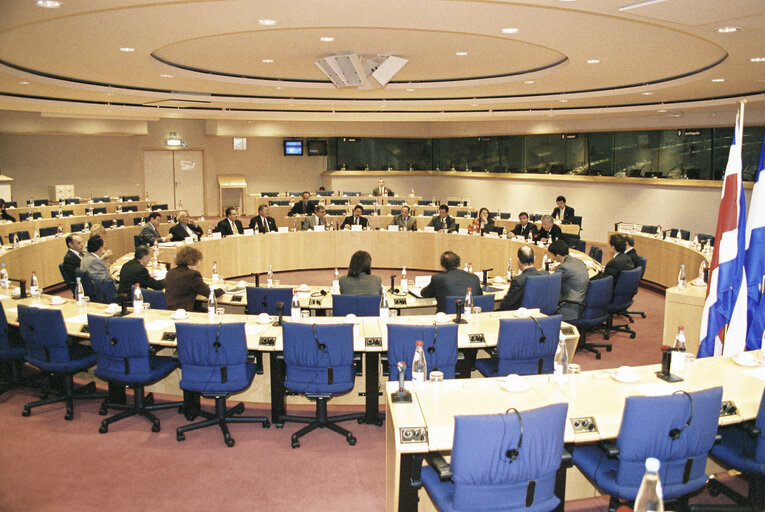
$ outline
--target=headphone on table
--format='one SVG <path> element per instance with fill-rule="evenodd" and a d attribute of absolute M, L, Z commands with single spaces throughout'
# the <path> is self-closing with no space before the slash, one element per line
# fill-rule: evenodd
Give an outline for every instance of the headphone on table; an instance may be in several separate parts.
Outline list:
<path fill-rule="evenodd" d="M 683 431 L 691 424 L 694 415 L 695 409 L 694 403 L 693 399 L 690 394 L 683 390 L 679 390 L 672 394 L 674 395 L 683 394 L 689 399 L 691 406 L 690 414 L 685 424 L 680 428 L 674 428 L 669 431 L 669 437 L 673 440 L 678 440 Z"/>
<path fill-rule="evenodd" d="M 523 433 L 523 424 L 521 415 L 517 409 L 511 407 L 506 410 L 505 413 L 506 414 L 513 410 L 518 419 L 519 425 L 519 438 L 517 446 L 509 449 L 505 452 L 505 456 L 508 460 L 506 461 L 511 464 L 518 456 L 522 445 Z"/>

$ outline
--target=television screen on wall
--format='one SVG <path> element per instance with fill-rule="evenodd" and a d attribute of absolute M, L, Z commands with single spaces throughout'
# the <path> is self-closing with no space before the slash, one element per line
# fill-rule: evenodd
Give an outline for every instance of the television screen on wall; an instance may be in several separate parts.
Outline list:
<path fill-rule="evenodd" d="M 287 156 L 303 156 L 303 139 L 286 139 L 283 141 L 284 155 Z"/>
<path fill-rule="evenodd" d="M 307 152 L 308 156 L 323 156 L 327 155 L 327 140 L 310 140 L 310 138 L 307 142 Z"/>

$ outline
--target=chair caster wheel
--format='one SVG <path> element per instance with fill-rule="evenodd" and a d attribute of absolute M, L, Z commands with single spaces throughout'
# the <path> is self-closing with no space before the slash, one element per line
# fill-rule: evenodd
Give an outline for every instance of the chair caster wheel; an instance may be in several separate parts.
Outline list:
<path fill-rule="evenodd" d="M 719 496 L 721 493 L 720 491 L 715 488 L 710 486 L 707 489 L 710 495 L 710 496 L 715 497 Z"/>
<path fill-rule="evenodd" d="M 610 346 L 608 347 L 606 347 L 606 351 L 609 352 L 613 351 L 612 350 L 612 347 Z"/>
<path fill-rule="evenodd" d="M 356 438 L 351 435 L 350 434 L 347 438 L 347 441 L 350 446 L 354 446 L 356 443 Z"/>
<path fill-rule="evenodd" d="M 31 410 L 26 408 L 24 408 L 22 412 L 22 416 L 23 416 L 27 417 L 31 415 Z"/>
<path fill-rule="evenodd" d="M 177 437 L 176 435 L 177 441 L 179 441 L 180 442 L 185 440 L 185 435 L 182 433 L 177 433 Z"/>
<path fill-rule="evenodd" d="M 604 340 L 608 340 L 610 339 L 610 335 L 606 334 L 605 336 L 604 334 Z"/>
<path fill-rule="evenodd" d="M 362 424 L 366 423 L 366 422 L 365 418 L 358 418 L 357 421 L 358 424 Z"/>
<path fill-rule="evenodd" d="M 641 313 L 641 316 L 644 320 L 646 317 L 645 313 Z"/>
<path fill-rule="evenodd" d="M 276 428 L 278 429 L 282 429 L 284 426 L 284 424 L 282 423 L 275 423 Z"/>
<path fill-rule="evenodd" d="M 107 408 L 103 408 L 99 409 L 98 414 L 103 416 L 107 414 L 108 411 Z"/>
<path fill-rule="evenodd" d="M 186 420 L 189 421 L 193 421 L 196 417 L 196 415 L 186 414 L 185 417 Z"/>
<path fill-rule="evenodd" d="M 601 354 L 599 353 L 598 352 L 595 356 L 596 360 L 602 359 L 601 358 Z"/>
<path fill-rule="evenodd" d="M 99 429 L 99 433 L 104 434 L 105 434 L 108 432 L 108 428 L 106 425 L 102 425 Z"/>
<path fill-rule="evenodd" d="M 378 427 L 382 426 L 384 421 L 382 418 L 379 418 L 375 423 Z"/>
<path fill-rule="evenodd" d="M 292 441 L 291 445 L 293 449 L 301 447 L 300 446 L 300 442 L 296 440 L 292 440 Z"/>
<path fill-rule="evenodd" d="M 66 421 L 71 421 L 73 418 L 73 411 L 67 411 L 64 418 L 65 418 Z"/>
<path fill-rule="evenodd" d="M 267 419 L 266 421 L 262 423 L 262 428 L 267 429 L 268 427 L 269 429 L 271 425 L 269 421 Z"/>
<path fill-rule="evenodd" d="M 235 440 L 231 438 L 229 438 L 225 440 L 226 445 L 229 447 L 233 447 L 235 443 Z"/>
<path fill-rule="evenodd" d="M 160 432 L 160 423 L 156 423 L 152 425 L 152 432 Z"/>
<path fill-rule="evenodd" d="M 635 339 L 636 335 L 636 333 L 631 333 L 630 335 L 630 339 Z"/>

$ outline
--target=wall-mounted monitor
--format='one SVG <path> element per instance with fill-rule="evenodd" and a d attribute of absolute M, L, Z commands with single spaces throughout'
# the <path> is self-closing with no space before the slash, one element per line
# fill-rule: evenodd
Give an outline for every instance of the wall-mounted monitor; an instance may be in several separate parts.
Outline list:
<path fill-rule="evenodd" d="M 309 139 L 307 142 L 307 152 L 308 156 L 323 156 L 327 155 L 327 141 L 319 139 L 313 140 Z"/>
<path fill-rule="evenodd" d="M 284 139 L 283 143 L 284 155 L 287 156 L 303 156 L 303 139 Z"/>

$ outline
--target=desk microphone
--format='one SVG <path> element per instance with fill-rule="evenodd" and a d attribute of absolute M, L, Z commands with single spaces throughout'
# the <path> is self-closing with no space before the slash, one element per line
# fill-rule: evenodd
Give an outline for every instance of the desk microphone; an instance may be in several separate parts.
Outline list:
<path fill-rule="evenodd" d="M 482 272 L 482 284 L 484 291 L 487 290 L 488 286 L 488 274 L 489 272 L 495 270 L 492 268 L 488 268 L 490 269 L 483 269 Z"/>
<path fill-rule="evenodd" d="M 19 283 L 20 294 L 19 297 L 20 299 L 27 298 L 26 287 L 26 280 L 24 279 L 9 279 L 9 281 L 15 281 Z"/>
<path fill-rule="evenodd" d="M 260 287 L 259 280 L 260 275 L 259 273 L 255 273 L 254 275 L 255 279 L 255 287 Z"/>
<path fill-rule="evenodd" d="M 391 398 L 392 403 L 411 403 L 412 401 L 411 393 L 404 389 L 406 363 L 402 361 L 399 361 L 396 366 L 399 373 L 398 377 L 399 383 L 399 388 L 397 392 L 392 393 Z"/>
<path fill-rule="evenodd" d="M 464 302 L 462 299 L 458 299 L 455 304 L 456 306 L 456 318 L 454 319 L 454 323 L 459 324 L 465 324 L 468 322 L 462 319 L 462 317 L 464 310 Z"/>
<path fill-rule="evenodd" d="M 277 309 L 277 313 L 278 317 L 277 321 L 272 325 L 276 326 L 281 326 L 282 324 L 283 315 L 284 311 L 284 302 L 280 301 L 276 303 Z"/>
<path fill-rule="evenodd" d="M 390 276 L 390 289 L 391 293 L 398 293 L 399 291 L 395 286 L 395 282 L 396 274 L 394 274 Z"/>

